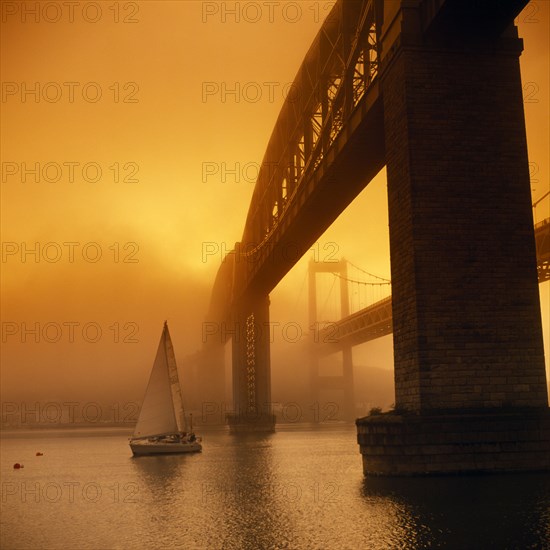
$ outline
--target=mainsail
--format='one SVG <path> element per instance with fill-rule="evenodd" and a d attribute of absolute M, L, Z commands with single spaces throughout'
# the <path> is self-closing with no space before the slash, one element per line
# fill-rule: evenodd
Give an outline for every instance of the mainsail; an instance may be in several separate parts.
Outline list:
<path fill-rule="evenodd" d="M 168 329 L 167 323 L 165 321 L 165 328 L 166 336 L 165 341 L 166 351 L 168 370 L 172 396 L 173 408 L 179 432 L 186 432 L 187 430 L 180 384 L 178 374 L 174 350 Z"/>
<path fill-rule="evenodd" d="M 167 324 L 165 322 L 154 363 L 134 433 L 133 438 L 141 438 L 187 431 L 175 356 Z"/>

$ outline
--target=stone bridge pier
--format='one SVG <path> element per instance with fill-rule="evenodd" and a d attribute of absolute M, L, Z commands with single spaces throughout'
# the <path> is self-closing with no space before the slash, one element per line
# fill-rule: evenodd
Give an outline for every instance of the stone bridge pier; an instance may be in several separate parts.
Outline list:
<path fill-rule="evenodd" d="M 233 311 L 234 319 L 234 332 L 232 337 L 233 413 L 227 415 L 231 433 L 262 431 L 275 431 L 275 416 L 272 412 L 271 389 L 270 343 L 271 333 L 269 329 L 269 296 L 252 294 L 245 297 Z"/>
<path fill-rule="evenodd" d="M 521 78 L 519 65 L 522 43 L 513 24 L 501 32 L 484 25 L 466 26 L 467 15 L 438 23 L 438 34 L 424 30 L 418 2 L 386 2 L 382 32 L 381 92 L 383 97 L 388 190 L 393 307 L 396 408 L 395 412 L 356 420 L 365 474 L 397 475 L 550 469 L 550 421 L 544 359 Z M 472 9 L 480 3 L 463 2 Z"/>

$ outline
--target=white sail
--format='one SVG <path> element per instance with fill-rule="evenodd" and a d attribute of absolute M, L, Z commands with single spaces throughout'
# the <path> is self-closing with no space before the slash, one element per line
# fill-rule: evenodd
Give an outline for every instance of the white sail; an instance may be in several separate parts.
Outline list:
<path fill-rule="evenodd" d="M 165 323 L 143 402 L 134 432 L 134 438 L 139 438 L 174 433 L 185 430 L 185 423 L 174 352 L 166 322 Z"/>

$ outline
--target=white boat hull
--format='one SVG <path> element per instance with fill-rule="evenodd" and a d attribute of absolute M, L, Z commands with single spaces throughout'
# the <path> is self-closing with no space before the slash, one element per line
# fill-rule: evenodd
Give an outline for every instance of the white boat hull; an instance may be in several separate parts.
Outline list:
<path fill-rule="evenodd" d="M 145 440 L 138 440 L 136 441 L 131 441 L 130 446 L 134 456 L 165 454 L 177 454 L 199 452 L 202 450 L 202 446 L 198 441 L 190 442 L 156 442 Z"/>

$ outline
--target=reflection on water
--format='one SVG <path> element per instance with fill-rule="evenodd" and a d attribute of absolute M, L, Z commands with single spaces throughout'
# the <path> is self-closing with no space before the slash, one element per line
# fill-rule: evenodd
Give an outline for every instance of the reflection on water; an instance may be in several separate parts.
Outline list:
<path fill-rule="evenodd" d="M 393 479 L 363 477 L 354 426 L 341 426 L 324 429 L 282 429 L 271 435 L 231 436 L 224 432 L 205 433 L 203 453 L 175 456 L 132 457 L 126 436 L 114 433 L 102 436 L 81 434 L 28 434 L 2 438 L 2 516 L 1 547 L 9 549 L 112 549 L 217 548 L 221 549 L 308 548 L 369 549 L 410 548 L 546 548 L 550 539 L 550 476 L 545 474 Z M 13 462 L 25 462 L 24 470 L 13 471 Z M 44 450 L 44 457 L 35 458 L 35 450 Z"/>
<path fill-rule="evenodd" d="M 433 478 L 368 478 L 362 483 L 361 494 L 368 506 L 384 503 L 384 507 L 390 506 L 401 507 L 402 513 L 397 528 L 399 534 L 395 540 L 407 540 L 410 547 L 483 548 L 550 548 L 550 479 L 550 475 L 533 473 L 481 476 L 445 476 Z"/>
<path fill-rule="evenodd" d="M 217 435 L 209 437 L 211 454 L 204 469 L 204 455 L 141 457 L 131 460 L 138 484 L 148 492 L 146 515 L 154 519 L 162 532 L 174 537 L 173 528 L 170 523 L 181 518 L 180 533 L 170 542 L 177 545 L 180 538 L 182 546 L 188 541 L 184 535 L 191 535 L 192 528 L 186 525 L 184 509 L 190 509 L 193 523 L 203 531 L 201 537 L 195 537 L 194 544 L 207 547 L 216 547 L 223 543 L 223 548 L 272 548 L 285 546 L 285 532 L 289 529 L 281 521 L 285 510 L 280 508 L 281 498 L 285 496 L 282 484 L 273 468 L 272 435 L 222 436 Z M 150 542 L 158 544 L 160 539 L 156 538 Z M 162 541 L 168 546 L 170 541 Z"/>

